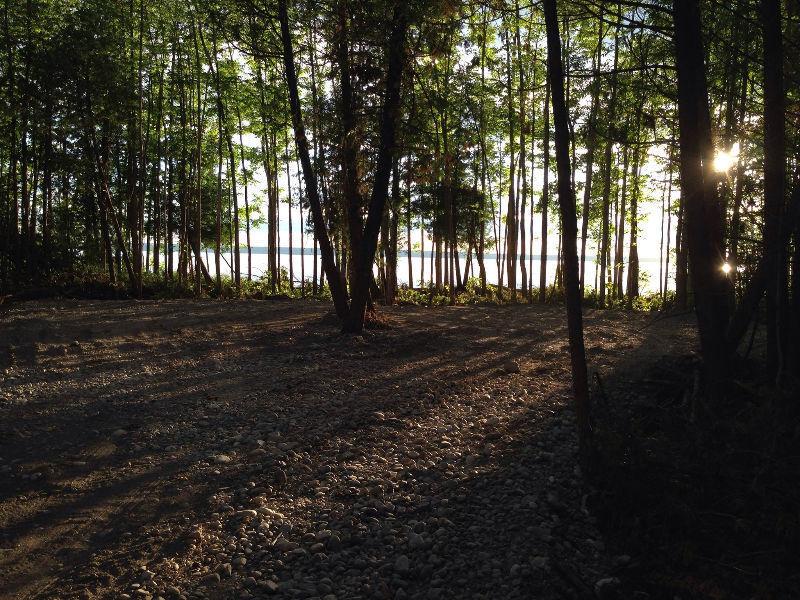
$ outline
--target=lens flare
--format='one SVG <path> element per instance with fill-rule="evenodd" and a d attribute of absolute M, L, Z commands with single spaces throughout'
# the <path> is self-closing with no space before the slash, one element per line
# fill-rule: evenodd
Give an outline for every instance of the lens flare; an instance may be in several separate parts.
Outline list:
<path fill-rule="evenodd" d="M 739 144 L 735 143 L 728 151 L 720 149 L 716 151 L 713 163 L 713 170 L 719 173 L 726 173 L 736 164 L 739 153 Z"/>
<path fill-rule="evenodd" d="M 732 269 L 732 266 L 727 262 L 726 262 L 722 264 L 721 269 L 723 273 L 727 275 L 731 273 Z"/>

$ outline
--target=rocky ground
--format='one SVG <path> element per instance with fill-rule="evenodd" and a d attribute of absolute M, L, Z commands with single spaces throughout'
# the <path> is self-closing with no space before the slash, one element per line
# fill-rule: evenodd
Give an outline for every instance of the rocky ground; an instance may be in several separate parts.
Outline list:
<path fill-rule="evenodd" d="M 629 559 L 622 549 L 607 548 L 585 500 L 591 491 L 577 466 L 573 413 L 569 406 L 569 362 L 562 306 L 385 308 L 393 326 L 356 337 L 340 335 L 325 303 L 244 301 L 97 302 L 64 300 L 15 304 L 0 315 L 0 361 L 7 350 L 0 392 L 0 598 L 296 598 L 321 599 L 556 598 L 611 597 Z M 588 311 L 585 328 L 591 368 L 607 375 L 692 348 L 694 338 L 690 317 L 657 321 L 644 314 Z"/>

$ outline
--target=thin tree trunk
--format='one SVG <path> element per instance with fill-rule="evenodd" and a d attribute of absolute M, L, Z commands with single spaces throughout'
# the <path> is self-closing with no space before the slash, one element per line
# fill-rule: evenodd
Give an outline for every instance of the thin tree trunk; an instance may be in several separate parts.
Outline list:
<path fill-rule="evenodd" d="M 569 157 L 569 125 L 564 93 L 564 82 L 556 4 L 556 0 L 543 0 L 544 7 L 548 46 L 548 77 L 551 84 L 558 178 L 558 192 L 564 241 L 564 270 L 567 305 L 567 316 L 572 373 L 573 392 L 575 397 L 575 407 L 578 429 L 580 454 L 585 466 L 589 466 L 590 460 L 592 430 L 590 420 L 589 392 L 583 332 L 581 300 L 579 282 L 579 269 L 577 251 L 577 224 L 575 194 L 571 184 L 571 173 Z"/>
<path fill-rule="evenodd" d="M 766 288 L 767 358 L 767 371 L 779 380 L 783 373 L 785 344 L 783 332 L 787 325 L 785 311 L 788 304 L 786 282 L 786 258 L 785 247 L 780 242 L 784 205 L 785 183 L 785 150 L 786 146 L 785 99 L 783 81 L 783 56 L 780 0 L 761 0 L 760 5 L 763 26 L 764 54 L 764 218 L 763 252 L 768 261 L 768 280 Z"/>
<path fill-rule="evenodd" d="M 628 303 L 628 307 L 631 308 L 633 300 L 639 297 L 639 275 L 638 238 L 638 213 L 639 179 L 641 149 L 637 138 L 637 145 L 634 156 L 633 179 L 633 186 L 631 198 L 631 228 L 629 249 L 627 291 Z"/>
<path fill-rule="evenodd" d="M 339 270 L 335 264 L 333 248 L 331 243 L 320 200 L 316 176 L 313 170 L 309 154 L 309 146 L 302 117 L 298 86 L 286 0 L 278 0 L 278 11 L 280 23 L 284 67 L 289 91 L 291 113 L 296 145 L 300 158 L 308 197 L 313 217 L 315 232 L 322 256 L 322 265 L 326 275 L 337 315 L 343 320 L 347 318 L 349 309 Z"/>
<path fill-rule="evenodd" d="M 667 224 L 666 245 L 663 288 L 663 300 L 666 301 L 669 288 L 669 278 L 670 252 L 672 221 L 672 199 L 673 177 L 673 164 L 674 138 L 670 143 L 668 165 L 667 202 L 666 200 L 667 210 Z"/>
<path fill-rule="evenodd" d="M 526 97 L 528 92 L 525 81 L 525 71 L 522 58 L 522 48 L 519 25 L 520 15 L 518 1 L 515 1 L 516 14 L 515 25 L 515 30 L 519 76 L 519 88 L 520 142 L 519 175 L 521 182 L 521 198 L 518 197 L 520 208 L 518 213 L 519 235 L 519 259 L 523 297 L 527 296 L 527 289 L 529 284 L 527 268 L 525 259 L 526 234 L 524 217 L 527 204 L 528 186 L 526 167 Z M 526 44 L 529 53 L 529 35 Z M 537 58 L 534 54 L 533 61 L 534 65 Z"/>
<path fill-rule="evenodd" d="M 596 141 L 596 124 L 599 101 L 599 92 L 600 88 L 599 71 L 602 54 L 603 29 L 602 16 L 602 5 L 601 7 L 601 16 L 598 26 L 598 38 L 596 50 L 593 56 L 593 75 L 590 108 L 587 124 L 586 157 L 583 203 L 581 213 L 581 240 L 580 263 L 580 278 L 581 296 L 584 297 L 585 285 L 585 272 L 586 252 L 592 184 L 594 158 Z"/>
<path fill-rule="evenodd" d="M 624 271 L 624 246 L 628 190 L 627 190 L 630 147 L 626 143 L 623 152 L 623 178 L 619 206 L 616 219 L 616 240 L 613 270 L 614 273 L 612 282 L 614 293 L 614 297 L 621 300 L 624 295 L 623 283 L 622 283 Z"/>
<path fill-rule="evenodd" d="M 515 191 L 515 148 L 513 88 L 513 73 L 511 61 L 511 32 L 507 29 L 505 33 L 506 37 L 507 96 L 508 101 L 509 151 L 510 162 L 508 188 L 508 206 L 506 219 L 507 269 L 508 284 L 512 302 L 516 302 L 516 260 L 517 256 L 516 245 L 517 229 Z"/>
<path fill-rule="evenodd" d="M 617 74 L 619 50 L 619 24 L 617 24 L 614 39 L 614 52 L 613 69 L 611 79 L 611 94 L 609 108 L 609 114 L 604 155 L 603 175 L 604 177 L 602 202 L 600 252 L 599 300 L 600 307 L 605 307 L 606 281 L 608 267 L 609 239 L 609 216 L 611 185 L 613 139 L 612 130 L 616 123 L 617 85 Z M 618 5 L 618 17 L 620 10 Z"/>
<path fill-rule="evenodd" d="M 541 205 L 541 241 L 540 264 L 539 299 L 542 303 L 546 301 L 547 283 L 548 225 L 549 183 L 550 141 L 550 102 L 552 77 L 548 71 L 544 110 L 544 132 L 543 149 L 544 153 L 543 166 L 543 183 Z M 551 64 L 550 59 L 550 51 L 548 47 L 548 69 Z"/>
<path fill-rule="evenodd" d="M 247 277 L 248 281 L 252 281 L 252 257 L 251 234 L 251 222 L 249 202 L 249 179 L 246 166 L 245 153 L 245 148 L 243 140 L 243 130 L 241 113 L 241 109 L 237 100 L 236 106 L 237 112 L 239 140 L 240 142 L 240 153 L 241 167 L 243 176 L 246 231 L 247 260 L 248 264 Z"/>
<path fill-rule="evenodd" d="M 407 255 L 408 277 L 408 283 L 409 289 L 413 289 L 414 286 L 412 260 L 412 244 L 411 240 L 412 226 L 411 182 L 412 181 L 411 158 L 410 154 L 406 160 L 406 194 L 407 206 L 406 215 Z M 423 260 L 424 263 L 424 255 Z"/>

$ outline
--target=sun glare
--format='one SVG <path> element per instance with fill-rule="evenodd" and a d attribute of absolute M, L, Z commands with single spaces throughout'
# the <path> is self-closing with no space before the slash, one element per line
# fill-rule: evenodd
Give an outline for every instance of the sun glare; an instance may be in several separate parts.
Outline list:
<path fill-rule="evenodd" d="M 726 173 L 736 164 L 739 153 L 739 144 L 735 143 L 729 151 L 721 150 L 717 150 L 714 158 L 713 165 L 714 171 L 721 173 Z"/>
<path fill-rule="evenodd" d="M 727 275 L 731 273 L 732 269 L 732 266 L 727 262 L 726 262 L 722 264 L 721 269 L 723 273 Z"/>

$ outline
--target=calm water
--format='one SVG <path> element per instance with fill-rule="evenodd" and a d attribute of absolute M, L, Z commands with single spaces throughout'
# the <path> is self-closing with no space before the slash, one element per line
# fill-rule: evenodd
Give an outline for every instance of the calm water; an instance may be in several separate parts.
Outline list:
<path fill-rule="evenodd" d="M 640 258 L 640 271 L 641 275 L 640 288 L 642 292 L 653 292 L 659 290 L 659 259 Z M 303 271 L 307 280 L 312 277 L 314 265 L 313 249 L 306 248 L 302 256 L 299 248 L 293 248 L 291 259 L 294 271 L 294 280 L 299 284 Z M 254 247 L 252 253 L 252 275 L 255 280 L 267 272 L 268 264 L 267 248 L 263 247 Z M 485 264 L 488 282 L 494 284 L 498 283 L 498 272 L 495 253 L 486 253 Z M 398 281 L 402 284 L 408 284 L 408 267 L 407 252 L 400 252 L 398 259 Z M 415 286 L 419 286 L 423 265 L 423 258 L 420 252 L 412 252 L 412 270 Z M 596 264 L 593 257 L 587 257 L 586 268 L 586 282 L 590 287 L 594 287 Z M 533 275 L 534 285 L 538 288 L 540 265 L 538 254 L 532 262 L 526 259 L 526 266 Z M 547 260 L 547 284 L 552 284 L 554 280 L 557 256 L 552 254 Z M 207 249 L 204 253 L 205 264 L 212 276 L 216 275 L 213 249 Z M 222 252 L 221 257 L 221 268 L 223 276 L 231 273 L 231 252 Z M 424 274 L 426 283 L 430 281 L 431 273 L 431 252 L 426 251 L 424 262 Z M 280 266 L 288 270 L 290 257 L 288 248 L 282 247 L 279 254 Z M 247 277 L 247 252 L 244 248 L 241 252 L 241 275 Z M 473 255 L 470 276 L 478 277 L 478 264 Z M 674 265 L 670 264 L 670 286 L 674 285 Z M 466 255 L 461 253 L 460 262 L 462 275 L 465 267 Z M 521 269 L 517 268 L 517 283 L 521 286 Z M 317 256 L 318 272 L 321 272 L 321 259 Z M 177 264 L 177 252 L 174 256 L 174 263 Z M 504 274 L 504 283 L 507 278 Z"/>

